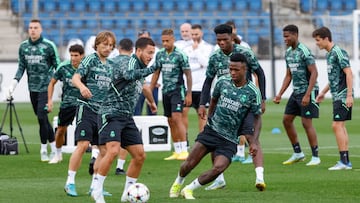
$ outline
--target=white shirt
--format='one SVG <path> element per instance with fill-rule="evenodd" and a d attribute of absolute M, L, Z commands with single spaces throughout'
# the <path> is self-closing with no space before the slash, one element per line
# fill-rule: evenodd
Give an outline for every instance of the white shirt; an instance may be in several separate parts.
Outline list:
<path fill-rule="evenodd" d="M 207 68 L 210 55 L 213 52 L 214 46 L 210 44 L 203 40 L 201 40 L 201 41 L 196 49 L 193 49 L 192 45 L 190 46 L 185 47 L 183 51 L 189 58 L 189 64 L 191 69 L 192 79 L 192 91 L 201 91 L 202 89 L 203 84 L 206 78 L 206 70 Z"/>
<path fill-rule="evenodd" d="M 175 41 L 174 44 L 177 48 L 183 51 L 184 49 L 185 48 L 192 45 L 193 41 L 191 40 L 177 40 L 179 41 Z"/>

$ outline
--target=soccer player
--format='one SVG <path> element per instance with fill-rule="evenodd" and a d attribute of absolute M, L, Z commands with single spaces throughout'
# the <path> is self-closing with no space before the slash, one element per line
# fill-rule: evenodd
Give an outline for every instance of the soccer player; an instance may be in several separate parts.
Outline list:
<path fill-rule="evenodd" d="M 219 44 L 220 49 L 216 50 L 210 57 L 206 73 L 206 78 L 203 85 L 199 109 L 198 112 L 201 118 L 205 118 L 206 112 L 205 104 L 209 101 L 210 95 L 210 89 L 213 81 L 216 76 L 219 78 L 224 75 L 229 75 L 229 58 L 236 53 L 241 53 L 246 57 L 248 68 L 247 75 L 247 79 L 251 81 L 251 74 L 256 74 L 258 81 L 262 99 L 261 107 L 263 112 L 265 112 L 265 76 L 263 70 L 258 62 L 258 61 L 252 50 L 233 43 L 232 36 L 232 27 L 226 24 L 222 24 L 215 27 L 214 31 L 216 35 L 218 46 Z M 266 186 L 264 180 L 263 156 L 259 140 L 259 138 L 261 127 L 261 116 L 259 121 L 254 124 L 255 129 L 254 134 L 258 150 L 257 155 L 254 159 L 254 163 L 256 175 L 255 185 L 260 191 L 264 190 Z M 204 189 L 211 190 L 224 188 L 226 184 L 223 174 L 220 174 L 213 184 Z"/>
<path fill-rule="evenodd" d="M 133 117 L 134 108 L 143 87 L 144 78 L 155 71 L 154 67 L 147 68 L 148 63 L 150 62 L 155 52 L 155 44 L 151 38 L 139 38 L 135 44 L 136 49 L 135 54 L 130 57 L 125 55 L 120 55 L 114 68 L 113 78 L 111 86 L 100 110 L 101 116 L 99 135 L 99 139 L 100 149 L 106 148 L 105 154 L 99 165 L 98 174 L 95 175 L 94 189 L 91 194 L 94 199 L 97 203 L 101 203 L 105 202 L 103 194 L 103 183 L 111 166 L 112 162 L 120 150 L 120 145 L 130 153 L 132 157 L 127 173 L 125 185 L 121 199 L 122 203 L 127 201 L 127 190 L 129 186 L 135 183 L 140 174 L 142 166 L 146 156 L 144 150 L 142 139 L 138 129 L 135 124 Z M 146 85 L 143 92 L 149 103 L 153 112 L 158 111 L 152 95 L 151 89 Z"/>
<path fill-rule="evenodd" d="M 312 159 L 305 165 L 310 166 L 319 165 L 321 161 L 318 155 L 318 144 L 316 132 L 311 119 L 319 117 L 319 106 L 315 100 L 318 93 L 318 89 L 317 78 L 318 74 L 314 58 L 310 50 L 302 43 L 298 41 L 298 27 L 295 25 L 288 25 L 283 28 L 283 35 L 287 48 L 285 55 L 286 65 L 287 67 L 286 74 L 278 94 L 274 97 L 273 101 L 275 104 L 279 104 L 282 96 L 292 81 L 293 91 L 287 103 L 283 118 L 283 124 L 293 148 L 294 153 L 289 159 L 283 162 L 284 165 L 292 164 L 304 160 L 305 156 L 301 149 L 294 123 L 295 116 L 300 116 L 305 131 L 312 151 Z"/>
<path fill-rule="evenodd" d="M 349 61 L 349 57 L 346 51 L 342 49 L 332 41 L 331 31 L 326 27 L 322 27 L 315 30 L 312 35 L 316 42 L 316 44 L 320 49 L 324 49 L 328 52 L 326 55 L 327 60 L 328 80 L 329 82 L 319 94 L 317 98 L 316 97 L 317 102 L 322 102 L 326 93 L 330 90 L 333 102 L 333 117 L 332 128 L 335 135 L 340 156 L 340 159 L 335 166 L 329 168 L 329 170 L 347 170 L 352 169 L 352 165 L 349 159 L 348 144 L 349 140 L 347 130 L 345 124 L 345 120 L 351 120 L 353 102 L 353 76 Z"/>
<path fill-rule="evenodd" d="M 39 131 L 41 143 L 41 147 L 40 151 L 41 161 L 46 162 L 53 158 L 56 152 L 54 132 L 52 127 L 48 119 L 48 112 L 46 109 L 48 95 L 47 90 L 50 80 L 54 71 L 60 63 L 60 61 L 57 49 L 54 43 L 42 36 L 42 28 L 40 20 L 36 19 L 32 19 L 29 24 L 28 29 L 29 38 L 21 43 L 19 50 L 19 65 L 15 76 L 7 92 L 7 100 L 12 100 L 13 93 L 18 83 L 26 70 L 27 74 L 28 80 L 28 87 L 30 94 L 31 103 L 39 124 Z M 51 148 L 50 159 L 48 155 L 47 142 L 48 142 Z"/>
<path fill-rule="evenodd" d="M 181 194 L 185 199 L 194 199 L 192 191 L 214 180 L 218 175 L 226 170 L 231 163 L 231 158 L 236 152 L 239 133 L 246 135 L 250 142 L 250 152 L 255 158 L 257 154 L 257 146 L 254 134 L 254 123 L 258 122 L 261 114 L 261 97 L 258 89 L 253 82 L 246 79 L 247 65 L 246 57 L 239 53 L 235 53 L 230 56 L 230 61 L 229 70 L 230 74 L 220 77 L 215 86 L 210 103 L 208 121 L 203 131 L 198 134 L 195 144 L 187 159 L 183 163 L 180 168 L 178 175 L 170 189 L 169 196 L 173 198 L 177 197 Z M 213 165 L 211 169 L 201 174 L 193 181 L 181 190 L 182 185 L 184 184 L 185 178 L 200 162 L 209 152 L 213 152 L 214 160 Z"/>
<path fill-rule="evenodd" d="M 192 89 L 192 102 L 191 106 L 185 106 L 183 110 L 183 120 L 187 130 L 188 128 L 188 112 L 192 106 L 197 111 L 199 107 L 202 86 L 205 80 L 206 69 L 208 64 L 209 57 L 213 51 L 213 47 L 214 46 L 203 40 L 203 33 L 201 25 L 197 24 L 193 24 L 191 28 L 191 33 L 193 45 L 184 48 L 184 52 L 189 58 L 189 63 L 193 80 Z M 202 131 L 206 123 L 206 119 L 203 119 L 198 116 L 198 124 L 199 132 Z"/>
<path fill-rule="evenodd" d="M 53 103 L 52 99 L 54 90 L 54 87 L 58 80 L 63 81 L 62 92 L 62 97 L 60 106 L 60 110 L 58 116 L 58 126 L 55 134 L 56 148 L 56 154 L 49 162 L 49 164 L 55 164 L 62 161 L 62 152 L 61 148 L 65 141 L 65 134 L 67 130 L 68 125 L 72 124 L 75 116 L 77 105 L 77 98 L 81 95 L 78 89 L 72 85 L 72 77 L 79 65 L 81 60 L 84 56 L 84 49 L 82 45 L 77 44 L 70 46 L 69 50 L 70 56 L 70 60 L 67 60 L 60 64 L 53 76 L 48 86 L 48 99 L 47 108 L 50 113 L 53 109 Z"/>
<path fill-rule="evenodd" d="M 162 86 L 163 100 L 164 114 L 168 119 L 168 124 L 169 124 L 175 152 L 170 156 L 164 159 L 167 160 L 185 160 L 188 156 L 186 136 L 186 130 L 184 122 L 182 120 L 183 105 L 189 106 L 192 102 L 192 81 L 191 72 L 188 61 L 188 57 L 174 45 L 175 38 L 174 37 L 174 33 L 172 29 L 164 29 L 161 35 L 163 47 L 157 54 L 154 66 L 160 68 L 153 75 L 150 87 L 152 90 L 156 86 L 161 69 L 163 88 Z M 187 83 L 186 96 L 184 101 L 185 89 L 183 75 L 185 74 Z"/>
<path fill-rule="evenodd" d="M 75 184 L 75 175 L 81 164 L 83 154 L 85 153 L 90 143 L 94 145 L 98 145 L 98 127 L 97 123 L 98 111 L 108 90 L 110 87 L 112 72 L 113 62 L 107 58 L 115 46 L 116 40 L 115 35 L 109 31 L 102 31 L 96 35 L 94 48 L 96 52 L 85 57 L 81 62 L 72 79 L 73 85 L 80 90 L 81 98 L 78 100 L 79 104 L 77 110 L 77 119 L 76 121 L 77 125 L 75 131 L 75 138 L 77 142 L 77 146 L 75 150 L 72 154 L 69 161 L 68 174 L 67 180 L 64 188 L 66 193 L 70 196 L 77 196 Z M 98 163 L 102 157 L 101 152 L 97 158 L 94 165 L 94 174 L 97 172 Z M 95 176 L 93 174 L 93 180 L 89 190 L 92 191 Z"/>

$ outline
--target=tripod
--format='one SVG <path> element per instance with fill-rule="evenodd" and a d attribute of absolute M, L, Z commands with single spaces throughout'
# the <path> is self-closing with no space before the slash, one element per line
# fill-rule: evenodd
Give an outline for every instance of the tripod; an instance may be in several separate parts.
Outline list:
<path fill-rule="evenodd" d="M 3 118 L 0 129 L 0 133 L 2 131 L 4 124 L 4 123 L 6 119 L 7 113 L 9 110 L 10 108 L 10 137 L 14 137 L 12 135 L 13 129 L 13 125 L 12 121 L 13 117 L 12 112 L 14 112 L 15 116 L 19 129 L 23 141 L 25 146 L 26 152 L 29 153 L 28 147 L 27 147 L 25 139 L 19 121 L 15 107 L 14 103 L 13 102 L 13 97 L 7 99 L 7 105 Z"/>

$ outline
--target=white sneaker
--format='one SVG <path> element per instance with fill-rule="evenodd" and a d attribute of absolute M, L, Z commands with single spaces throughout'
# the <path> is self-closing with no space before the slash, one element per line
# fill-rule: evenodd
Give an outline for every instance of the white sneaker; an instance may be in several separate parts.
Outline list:
<path fill-rule="evenodd" d="M 205 190 L 212 190 L 223 189 L 226 185 L 225 181 L 217 181 L 215 180 L 211 185 L 205 188 Z"/>
<path fill-rule="evenodd" d="M 48 155 L 46 151 L 44 151 L 40 153 L 41 155 L 41 161 L 44 162 L 48 162 L 49 160 L 49 159 Z"/>
<path fill-rule="evenodd" d="M 101 190 L 92 190 L 91 195 L 91 196 L 95 201 L 97 203 L 105 203 L 104 197 Z"/>
<path fill-rule="evenodd" d="M 305 154 L 304 156 L 303 152 L 299 152 L 301 153 L 293 153 L 293 155 L 287 160 L 282 163 L 285 165 L 287 165 L 299 162 L 300 161 L 304 161 L 305 159 Z"/>
<path fill-rule="evenodd" d="M 62 154 L 57 155 L 57 153 L 51 160 L 50 158 L 49 164 L 53 164 L 60 163 L 62 160 Z"/>
<path fill-rule="evenodd" d="M 338 161 L 337 164 L 332 167 L 328 168 L 328 170 L 350 170 L 352 169 L 352 165 L 350 161 L 348 164 L 344 164 L 340 161 Z"/>
<path fill-rule="evenodd" d="M 128 202 L 128 199 L 126 191 L 125 193 L 124 191 L 121 197 L 121 202 Z"/>
<path fill-rule="evenodd" d="M 318 165 L 322 162 L 321 161 L 319 157 L 314 157 L 314 156 L 310 159 L 312 160 L 305 165 L 308 166 L 313 166 Z"/>

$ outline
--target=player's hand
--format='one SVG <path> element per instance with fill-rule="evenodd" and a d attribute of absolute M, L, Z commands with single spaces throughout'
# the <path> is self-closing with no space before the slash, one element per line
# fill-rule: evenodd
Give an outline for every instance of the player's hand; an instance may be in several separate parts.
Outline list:
<path fill-rule="evenodd" d="M 148 105 L 149 105 L 150 109 L 152 113 L 156 113 L 157 111 L 157 106 L 155 102 L 153 102 L 151 103 L 146 100 Z"/>
<path fill-rule="evenodd" d="M 280 95 L 276 95 L 273 99 L 273 101 L 275 104 L 279 104 L 281 100 L 281 96 Z"/>
<path fill-rule="evenodd" d="M 319 103 L 320 103 L 324 100 L 325 96 L 326 95 L 322 93 L 318 93 L 320 94 L 316 97 L 316 102 Z"/>
<path fill-rule="evenodd" d="M 302 106 L 308 106 L 310 102 L 310 96 L 304 96 L 302 99 L 302 103 L 301 101 Z"/>
<path fill-rule="evenodd" d="M 47 105 L 46 103 L 47 109 L 48 112 L 52 112 L 53 108 L 53 102 L 52 101 L 48 101 Z"/>
<path fill-rule="evenodd" d="M 265 100 L 262 100 L 261 106 L 262 114 L 264 114 L 266 110 L 266 105 Z"/>
<path fill-rule="evenodd" d="M 192 95 L 190 92 L 188 95 L 187 93 L 185 99 L 184 103 L 186 107 L 193 105 L 192 104 Z"/>
<path fill-rule="evenodd" d="M 353 97 L 351 96 L 347 96 L 346 101 L 346 106 L 349 108 L 353 106 Z"/>
<path fill-rule="evenodd" d="M 255 157 L 257 153 L 258 149 L 258 146 L 254 143 L 250 143 L 249 152 L 249 154 L 253 157 Z"/>
<path fill-rule="evenodd" d="M 88 99 L 92 97 L 92 94 L 90 90 L 86 87 L 85 87 L 81 89 L 80 88 L 80 92 L 83 98 L 84 97 L 86 99 Z"/>
<path fill-rule="evenodd" d="M 200 105 L 198 109 L 198 114 L 201 119 L 206 120 L 206 110 L 205 105 Z"/>

